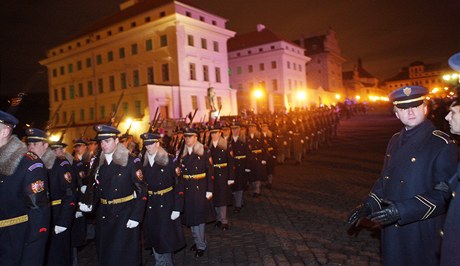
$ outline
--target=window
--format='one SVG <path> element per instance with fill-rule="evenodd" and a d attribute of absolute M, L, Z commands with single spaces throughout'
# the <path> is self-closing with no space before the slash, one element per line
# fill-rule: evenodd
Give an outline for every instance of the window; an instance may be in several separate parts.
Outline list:
<path fill-rule="evenodd" d="M 107 32 L 107 36 L 111 36 L 112 35 L 112 31 L 110 30 L 108 31 Z"/>
<path fill-rule="evenodd" d="M 260 71 L 264 71 L 264 63 L 260 63 L 259 65 L 259 69 Z"/>
<path fill-rule="evenodd" d="M 64 111 L 62 117 L 62 123 L 67 123 L 67 113 L 68 112 Z"/>
<path fill-rule="evenodd" d="M 123 112 L 126 114 L 128 114 L 129 108 L 128 103 L 127 102 L 123 102 L 122 105 Z"/>
<path fill-rule="evenodd" d="M 196 70 L 195 65 L 194 63 L 190 63 L 189 65 L 190 69 L 189 68 L 190 74 L 190 79 L 192 80 L 196 80 Z"/>
<path fill-rule="evenodd" d="M 291 67 L 291 65 L 289 61 L 287 63 L 287 68 L 290 69 Z"/>
<path fill-rule="evenodd" d="M 124 30 L 123 26 L 121 26 L 118 28 L 119 32 L 123 32 Z"/>
<path fill-rule="evenodd" d="M 192 95 L 191 98 L 192 105 L 192 109 L 198 109 L 197 95 L 196 97 L 196 95 Z"/>
<path fill-rule="evenodd" d="M 88 81 L 87 86 L 88 91 L 88 95 L 93 95 L 93 86 L 92 81 Z"/>
<path fill-rule="evenodd" d="M 136 44 L 132 44 L 131 47 L 131 54 L 133 55 L 137 55 L 138 53 L 138 45 Z"/>
<path fill-rule="evenodd" d="M 192 35 L 188 35 L 187 37 L 188 41 L 188 45 L 190 46 L 194 46 L 194 36 Z"/>
<path fill-rule="evenodd" d="M 94 120 L 94 115 L 95 117 L 94 111 L 94 107 L 90 107 L 90 120 Z"/>
<path fill-rule="evenodd" d="M 136 22 L 131 22 L 131 27 L 135 27 L 136 26 Z"/>
<path fill-rule="evenodd" d="M 242 71 L 241 67 L 237 67 L 237 74 L 241 74 L 242 72 Z"/>
<path fill-rule="evenodd" d="M 103 93 L 103 80 L 104 79 L 100 78 L 98 80 L 98 92 L 99 94 Z"/>
<path fill-rule="evenodd" d="M 125 50 L 122 46 L 120 49 L 119 47 L 119 57 L 120 59 L 125 58 Z"/>
<path fill-rule="evenodd" d="M 254 66 L 250 65 L 248 67 L 248 72 L 251 73 L 253 72 L 253 67 Z"/>
<path fill-rule="evenodd" d="M 140 116 L 142 115 L 141 108 L 141 101 L 135 101 L 135 112 L 136 116 Z"/>
<path fill-rule="evenodd" d="M 207 49 L 207 40 L 203 38 L 201 38 L 201 48 L 203 49 Z"/>
<path fill-rule="evenodd" d="M 272 69 L 276 69 L 277 67 L 277 62 L 276 61 L 272 61 L 271 64 Z"/>
<path fill-rule="evenodd" d="M 203 22 L 205 21 L 205 18 L 202 16 L 201 17 L 200 15 L 199 20 Z"/>
<path fill-rule="evenodd" d="M 82 70 L 82 61 L 80 60 L 81 61 L 77 61 L 77 70 Z"/>
<path fill-rule="evenodd" d="M 300 63 L 298 66 L 299 71 L 302 71 L 302 65 Z"/>
<path fill-rule="evenodd" d="M 66 91 L 65 87 L 62 87 L 61 90 L 61 100 L 66 100 Z"/>
<path fill-rule="evenodd" d="M 213 41 L 213 49 L 215 52 L 219 52 L 219 43 L 217 41 Z"/>
<path fill-rule="evenodd" d="M 163 35 L 161 36 L 160 37 L 160 46 L 163 47 L 167 46 L 168 44 L 167 35 Z"/>
<path fill-rule="evenodd" d="M 221 75 L 220 68 L 218 67 L 215 68 L 216 82 L 220 83 L 221 81 Z"/>
<path fill-rule="evenodd" d="M 192 16 L 191 13 L 192 12 L 186 11 L 186 15 L 187 17 L 191 17 Z"/>
<path fill-rule="evenodd" d="M 121 89 L 125 89 L 127 88 L 127 84 L 126 73 L 121 73 L 120 76 L 121 85 Z"/>
<path fill-rule="evenodd" d="M 293 63 L 293 69 L 296 70 L 297 70 L 297 64 L 295 63 Z"/>
<path fill-rule="evenodd" d="M 106 106 L 102 105 L 100 107 L 100 118 L 103 119 L 105 118 L 105 107 Z"/>
<path fill-rule="evenodd" d="M 69 97 L 70 99 L 74 99 L 75 97 L 75 89 L 74 85 L 70 85 L 69 88 Z"/>
<path fill-rule="evenodd" d="M 138 70 L 134 70 L 133 73 L 133 86 L 137 87 L 137 85 L 138 87 L 140 83 L 139 80 L 139 72 Z"/>
<path fill-rule="evenodd" d="M 107 61 L 109 62 L 113 61 L 113 52 L 111 51 L 110 50 L 107 54 Z"/>
<path fill-rule="evenodd" d="M 151 17 L 149 16 L 147 17 L 145 17 L 144 21 L 146 22 L 150 22 L 151 21 Z"/>
<path fill-rule="evenodd" d="M 65 70 L 64 66 L 61 66 L 60 69 L 60 75 L 64 75 L 65 74 Z"/>
<path fill-rule="evenodd" d="M 112 74 L 110 77 L 109 75 L 109 89 L 110 91 L 114 91 L 115 89 L 115 78 Z"/>
<path fill-rule="evenodd" d="M 153 84 L 154 82 L 154 68 L 152 67 L 148 67 L 147 70 L 147 83 L 149 84 Z"/>
<path fill-rule="evenodd" d="M 217 25 L 217 22 L 214 20 L 212 20 L 212 25 Z"/>
<path fill-rule="evenodd" d="M 162 81 L 169 81 L 169 68 L 168 64 L 162 64 L 161 68 L 162 72 Z"/>
<path fill-rule="evenodd" d="M 80 109 L 80 121 L 84 121 L 85 119 L 85 110 L 84 109 Z"/>
<path fill-rule="evenodd" d="M 203 68 L 203 80 L 205 81 L 209 81 L 209 69 L 207 65 L 204 65 Z"/>
<path fill-rule="evenodd" d="M 86 61 L 86 67 L 88 68 L 92 66 L 91 58 L 87 58 Z"/>
<path fill-rule="evenodd" d="M 52 72 L 53 77 L 57 77 L 57 69 L 53 69 Z"/>
<path fill-rule="evenodd" d="M 73 64 L 68 64 L 68 73 L 72 73 L 73 71 Z"/>
<path fill-rule="evenodd" d="M 54 101 L 57 102 L 58 100 L 58 90 L 56 89 L 54 89 Z"/>
<path fill-rule="evenodd" d="M 153 48 L 153 43 L 152 39 L 148 39 L 148 41 L 147 39 L 145 44 L 146 48 L 146 51 L 151 51 Z"/>
<path fill-rule="evenodd" d="M 165 11 L 161 11 L 163 12 L 160 12 L 159 17 L 164 17 L 166 15 Z"/>
<path fill-rule="evenodd" d="M 102 63 L 102 56 L 101 55 L 97 55 L 96 57 L 96 61 L 97 65 L 103 64 Z"/>
<path fill-rule="evenodd" d="M 263 48 L 259 48 L 259 52 L 263 52 Z"/>
<path fill-rule="evenodd" d="M 79 83 L 78 86 L 78 97 L 82 97 L 84 96 L 83 89 L 83 83 Z"/>

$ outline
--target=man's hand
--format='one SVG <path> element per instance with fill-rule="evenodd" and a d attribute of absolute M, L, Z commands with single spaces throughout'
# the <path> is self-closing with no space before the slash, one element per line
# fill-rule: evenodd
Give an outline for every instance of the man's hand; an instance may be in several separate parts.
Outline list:
<path fill-rule="evenodd" d="M 63 232 L 67 230 L 67 227 L 64 227 L 56 225 L 54 229 L 56 235 Z"/>
<path fill-rule="evenodd" d="M 206 197 L 208 200 L 212 198 L 213 194 L 212 192 L 206 192 Z"/>
<path fill-rule="evenodd" d="M 82 194 L 86 194 L 85 193 L 87 189 L 87 186 L 86 185 L 82 185 L 84 186 L 81 186 L 80 190 Z"/>
<path fill-rule="evenodd" d="M 394 203 L 388 200 L 383 200 L 381 205 L 386 205 L 387 206 L 379 211 L 375 212 L 374 212 L 370 215 L 370 219 L 374 222 L 382 226 L 384 226 L 392 224 L 396 222 L 400 219 L 400 215 L 399 212 Z"/>
<path fill-rule="evenodd" d="M 76 211 L 75 216 L 75 218 L 78 218 L 83 217 L 83 213 L 80 211 Z"/>
<path fill-rule="evenodd" d="M 176 211 L 172 211 L 171 216 L 171 220 L 175 220 L 180 216 L 180 212 Z"/>
<path fill-rule="evenodd" d="M 91 212 L 92 210 L 92 205 L 87 205 L 83 203 L 79 202 L 78 205 L 79 203 L 79 209 L 83 212 Z"/>
<path fill-rule="evenodd" d="M 251 173 L 251 169 L 245 169 L 245 172 L 249 173 L 250 171 Z"/>
<path fill-rule="evenodd" d="M 361 204 L 356 207 L 351 213 L 348 218 L 347 222 L 352 225 L 358 226 L 361 219 L 368 216 L 372 213 L 372 210 L 369 204 L 367 203 L 363 204 Z"/>
<path fill-rule="evenodd" d="M 266 165 L 267 162 L 265 160 L 261 160 L 261 164 L 264 165 Z"/>
<path fill-rule="evenodd" d="M 126 225 L 127 228 L 134 228 L 138 226 L 139 224 L 139 222 L 129 219 Z"/>

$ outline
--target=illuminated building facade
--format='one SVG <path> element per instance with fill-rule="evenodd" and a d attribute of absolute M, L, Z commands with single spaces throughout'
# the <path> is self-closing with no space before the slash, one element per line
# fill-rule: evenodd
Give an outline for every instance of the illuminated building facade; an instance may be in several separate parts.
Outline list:
<path fill-rule="evenodd" d="M 236 91 L 229 88 L 227 48 L 227 40 L 234 36 L 234 32 L 225 28 L 227 20 L 201 9 L 188 0 L 175 1 L 171 0 L 131 0 L 121 4 L 119 12 L 100 20 L 70 39 L 47 51 L 47 58 L 39 62 L 48 68 L 48 74 L 51 116 L 60 108 L 53 123 L 54 127 L 64 127 L 73 115 L 75 124 L 67 139 L 79 137 L 85 128 L 96 123 L 106 123 L 123 91 L 117 119 L 123 121 L 118 128 L 122 131 L 130 126 L 124 122 L 128 117 L 136 121 L 130 132 L 136 137 L 148 129 L 147 123 L 153 116 L 158 106 L 161 113 L 161 118 L 181 119 L 194 109 L 198 109 L 197 117 L 203 117 L 208 112 L 207 93 L 208 86 L 214 88 L 223 113 L 228 114 L 236 114 Z"/>

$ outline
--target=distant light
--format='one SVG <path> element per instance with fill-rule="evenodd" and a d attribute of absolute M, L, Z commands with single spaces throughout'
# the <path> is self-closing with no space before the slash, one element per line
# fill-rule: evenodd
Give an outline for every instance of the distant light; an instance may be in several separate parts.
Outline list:
<path fill-rule="evenodd" d="M 50 136 L 49 139 L 54 142 L 59 141 L 60 140 L 60 136 L 56 134 L 54 134 Z"/>
<path fill-rule="evenodd" d="M 448 87 L 444 87 L 444 90 L 448 91 L 446 90 L 450 89 Z"/>
<path fill-rule="evenodd" d="M 305 100 L 306 98 L 306 93 L 303 91 L 298 91 L 297 94 L 297 99 L 300 100 Z"/>
<path fill-rule="evenodd" d="M 335 97 L 338 101 L 341 97 L 340 94 L 336 94 Z"/>
<path fill-rule="evenodd" d="M 129 124 L 130 126 L 133 122 L 133 120 L 131 118 L 127 118 L 126 120 L 126 124 L 129 128 Z"/>
<path fill-rule="evenodd" d="M 355 99 L 356 98 L 357 100 L 361 100 L 359 99 L 361 98 L 360 95 L 356 95 Z"/>
<path fill-rule="evenodd" d="M 455 79 L 459 77 L 460 76 L 456 74 L 452 74 L 452 78 Z"/>
<path fill-rule="evenodd" d="M 438 92 L 439 90 L 439 88 L 434 88 L 431 92 L 432 94 L 433 92 L 433 94 Z"/>
<path fill-rule="evenodd" d="M 454 92 L 451 92 L 448 94 L 453 95 L 454 95 Z"/>
<path fill-rule="evenodd" d="M 264 93 L 262 90 L 258 89 L 254 91 L 254 95 L 256 99 L 259 99 L 263 97 Z"/>
<path fill-rule="evenodd" d="M 451 79 L 451 75 L 445 74 L 447 75 L 443 75 L 443 79 L 447 81 L 449 81 Z"/>

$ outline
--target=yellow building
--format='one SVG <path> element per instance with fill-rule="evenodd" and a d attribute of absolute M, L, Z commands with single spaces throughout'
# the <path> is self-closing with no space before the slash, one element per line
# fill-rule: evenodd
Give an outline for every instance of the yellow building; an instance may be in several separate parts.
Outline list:
<path fill-rule="evenodd" d="M 74 121 L 72 129 L 67 131 L 65 141 L 69 144 L 71 139 L 79 137 L 88 128 L 86 135 L 93 136 L 92 125 L 99 123 L 107 123 L 123 92 L 116 120 L 121 122 L 118 127 L 122 132 L 130 126 L 125 119 L 130 118 L 135 121 L 130 132 L 136 137 L 148 129 L 148 124 L 158 106 L 163 119 L 183 117 L 194 109 L 198 109 L 197 117 L 205 116 L 209 109 L 207 98 L 207 87 L 214 88 L 223 113 L 236 114 L 236 92 L 230 88 L 228 75 L 227 40 L 234 36 L 234 32 L 225 28 L 227 20 L 201 9 L 188 0 L 175 1 L 171 0 L 131 0 L 121 4 L 119 12 L 100 20 L 67 41 L 47 51 L 47 58 L 40 61 L 48 70 L 50 105 L 50 116 L 56 113 L 52 128 L 63 128 L 73 115 Z"/>

